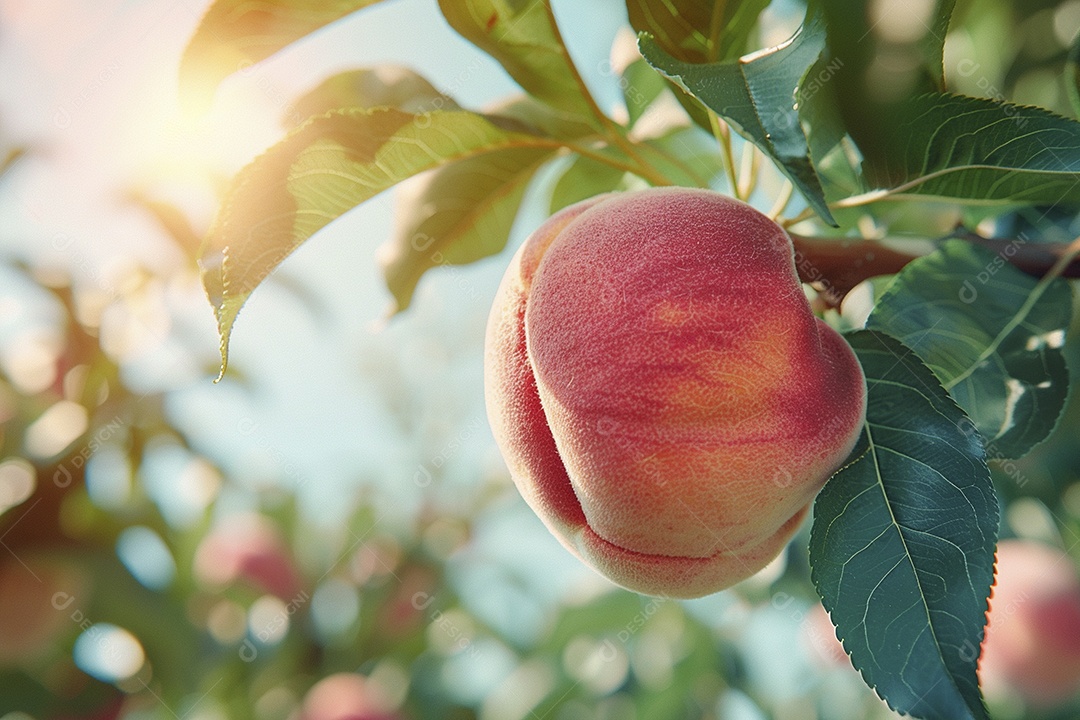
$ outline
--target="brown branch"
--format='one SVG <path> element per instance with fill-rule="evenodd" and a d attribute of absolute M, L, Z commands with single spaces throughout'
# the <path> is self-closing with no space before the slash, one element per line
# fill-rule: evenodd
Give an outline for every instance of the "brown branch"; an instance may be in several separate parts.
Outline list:
<path fill-rule="evenodd" d="M 823 298 L 829 306 L 836 307 L 847 293 L 861 281 L 876 276 L 896 273 L 920 255 L 896 250 L 879 241 L 856 238 L 812 237 L 789 233 L 794 244 L 796 265 L 801 280 L 813 285 L 822 292 Z M 1069 243 L 1028 243 L 1021 239 L 999 238 L 985 238 L 969 231 L 959 230 L 948 236 L 930 241 L 936 243 L 953 238 L 962 239 L 986 248 L 1024 272 L 1035 277 L 1041 277 L 1058 261 L 1068 247 Z M 1065 269 L 1061 276 L 1071 278 L 1080 277 L 1080 259 L 1074 259 Z"/>

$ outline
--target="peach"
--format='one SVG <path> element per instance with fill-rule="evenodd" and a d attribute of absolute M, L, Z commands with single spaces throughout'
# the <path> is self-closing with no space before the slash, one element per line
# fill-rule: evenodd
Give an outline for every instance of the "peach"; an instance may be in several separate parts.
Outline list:
<path fill-rule="evenodd" d="M 822 485 L 853 449 L 864 421 L 866 387 L 860 366 L 844 338 L 813 315 L 796 274 L 791 241 L 780 227 L 748 205 L 708 190 L 660 188 L 597 197 L 564 209 L 543 223 L 516 253 L 498 291 L 489 319 L 485 363 L 486 400 L 493 432 L 520 493 L 564 546 L 616 583 L 645 594 L 691 598 L 724 589 L 760 570 L 786 546 Z"/>
<path fill-rule="evenodd" d="M 836 634 L 836 630 L 827 611 L 821 603 L 817 603 L 806 613 L 800 628 L 800 635 L 804 646 L 810 656 L 818 665 L 824 669 L 835 667 L 851 667 L 849 656 Z"/>
<path fill-rule="evenodd" d="M 204 537 L 196 550 L 193 567 L 196 578 L 204 584 L 217 588 L 240 582 L 272 594 L 287 602 L 295 597 L 302 589 L 302 581 L 279 531 L 269 519 L 259 515 L 240 514 L 224 520 Z"/>
<path fill-rule="evenodd" d="M 1049 707 L 1059 704 L 1080 690 L 1080 582 L 1073 559 L 1059 550 L 1037 542 L 1021 540 L 1002 540 L 997 547 L 996 574 L 979 665 L 980 680 L 990 698 L 1014 691 L 1030 704 L 1037 707 Z"/>
<path fill-rule="evenodd" d="M 300 720 L 398 720 L 401 716 L 389 711 L 383 693 L 371 680 L 360 674 L 343 672 L 331 675 L 321 680 L 310 689 L 304 699 Z"/>

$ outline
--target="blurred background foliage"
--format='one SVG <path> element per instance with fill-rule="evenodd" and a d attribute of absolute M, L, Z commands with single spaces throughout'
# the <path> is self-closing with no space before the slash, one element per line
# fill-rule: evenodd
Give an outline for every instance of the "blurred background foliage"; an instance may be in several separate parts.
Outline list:
<path fill-rule="evenodd" d="M 893 717 L 848 665 L 809 581 L 804 535 L 757 577 L 719 595 L 688 602 L 646 598 L 618 589 L 571 559 L 527 510 L 498 459 L 483 414 L 480 350 L 486 309 L 507 253 L 477 269 L 437 269 L 408 313 L 375 330 L 367 328 L 388 298 L 345 255 L 321 249 L 285 264 L 262 305 L 246 310 L 247 336 L 275 335 L 262 345 L 238 340 L 229 376 L 213 388 L 218 351 L 194 260 L 221 175 L 200 177 L 201 207 L 175 175 L 118 178 L 105 191 L 153 251 L 95 252 L 112 241 L 106 232 L 78 238 L 43 214 L 31 222 L 13 207 L 30 204 L 47 180 L 52 136 L 18 127 L 1 129 L 7 161 L 0 187 L 5 219 L 0 229 L 0 719 L 69 718 L 373 720 L 377 718 L 520 720 L 699 718 L 834 720 Z M 1080 2 L 961 0 L 946 47 L 946 82 L 958 92 L 1042 105 L 1071 116 L 1065 69 L 1067 50 L 1080 25 Z M 1005 507 L 1002 535 L 1041 540 L 1080 557 L 1080 400 L 1075 394 L 1055 435 L 1024 460 L 993 466 Z M 581 57 L 606 58 L 614 29 L 626 23 L 620 4 L 594 1 L 555 9 L 586 23 L 565 23 L 570 48 Z M 888 208 L 890 226 L 926 236 L 955 222 L 958 212 L 935 205 L 935 212 Z M 1039 709 L 1004 691 L 990 698 L 996 717 L 1074 718 L 1080 702 Z M 764 17 L 757 45 L 784 37 L 803 10 L 778 0 Z M 540 179 L 528 191 L 526 225 L 543 216 L 552 192 Z M 6 2 L 0 45 L 25 21 L 26 3 Z M 414 1 L 369 22 L 399 25 L 422 5 Z M 1039 232 L 1077 236 L 1076 217 L 1057 217 Z M 330 310 L 340 297 L 352 297 L 364 327 Z M 1074 326 L 1067 343 L 1074 383 L 1080 363 L 1079 329 Z M 616 80 L 584 62 L 586 80 L 600 89 Z M 367 230 L 359 221 L 340 232 L 342 246 Z M 6 92 L 3 117 L 18 116 L 20 99 Z M 8 52 L 3 76 L 18 78 L 17 55 Z M 58 3 L 46 20 L 77 23 Z M 288 104 L 288 92 L 273 85 L 273 107 Z M 1023 228 L 1029 216 L 1007 217 L 999 227 Z M 194 3 L 185 16 L 191 28 L 203 5 Z M 906 3 L 879 3 L 902 16 Z"/>

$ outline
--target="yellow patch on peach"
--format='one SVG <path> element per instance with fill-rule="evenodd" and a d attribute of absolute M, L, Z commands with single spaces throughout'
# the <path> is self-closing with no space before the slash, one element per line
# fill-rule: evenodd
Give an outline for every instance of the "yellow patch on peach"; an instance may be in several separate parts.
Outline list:
<path fill-rule="evenodd" d="M 714 426 L 720 435 L 756 436 L 769 433 L 775 426 L 775 418 L 769 409 L 775 406 L 777 392 L 788 388 L 795 379 L 791 356 L 797 349 L 791 324 L 783 316 L 769 317 L 765 316 L 753 329 L 753 334 L 742 329 L 730 334 L 734 338 L 727 343 L 711 345 L 706 343 L 687 352 L 682 359 L 686 369 L 679 374 L 655 378 L 653 392 L 666 399 L 667 417 L 677 416 L 681 422 L 707 423 Z"/>
<path fill-rule="evenodd" d="M 655 317 L 656 324 L 662 327 L 667 326 L 681 326 L 687 324 L 690 319 L 694 316 L 694 311 L 692 305 L 688 304 L 683 304 L 670 300 L 665 300 L 656 306 Z"/>

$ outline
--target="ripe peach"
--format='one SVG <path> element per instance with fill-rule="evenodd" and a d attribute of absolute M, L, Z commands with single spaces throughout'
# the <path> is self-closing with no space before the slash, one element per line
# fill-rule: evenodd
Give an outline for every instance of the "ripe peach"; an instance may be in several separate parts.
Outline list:
<path fill-rule="evenodd" d="M 642 593 L 691 598 L 723 589 L 757 572 L 779 553 L 796 530 L 817 492 L 854 446 L 865 417 L 865 381 L 855 355 L 839 334 L 814 317 L 796 275 L 790 239 L 780 227 L 746 204 L 706 190 L 666 188 L 602 196 L 565 208 L 537 228 L 514 257 L 501 285 L 489 319 L 485 364 L 487 408 L 494 434 L 521 494 L 564 545 L 613 581 Z"/>
<path fill-rule="evenodd" d="M 387 710 L 387 703 L 381 691 L 365 675 L 343 672 L 328 676 L 317 683 L 310 689 L 304 699 L 300 720 L 398 720 L 400 716 Z"/>
<path fill-rule="evenodd" d="M 823 668 L 851 666 L 850 660 L 842 643 L 837 637 L 835 628 L 828 613 L 821 603 L 817 603 L 806 613 L 800 628 L 800 635 L 804 646 L 810 656 Z"/>
<path fill-rule="evenodd" d="M 979 665 L 980 678 L 988 696 L 1001 695 L 1011 690 L 1017 693 L 1033 706 L 1046 707 L 1057 705 L 1080 690 L 1080 580 L 1073 560 L 1061 551 L 1037 542 L 1021 540 L 1002 540 L 997 547 L 996 574 Z"/>
<path fill-rule="evenodd" d="M 199 544 L 194 557 L 194 574 L 203 584 L 220 587 L 239 581 L 288 601 L 300 592 L 302 585 L 300 577 L 278 530 L 267 518 L 257 515 L 239 515 L 227 519 L 208 533 Z"/>

